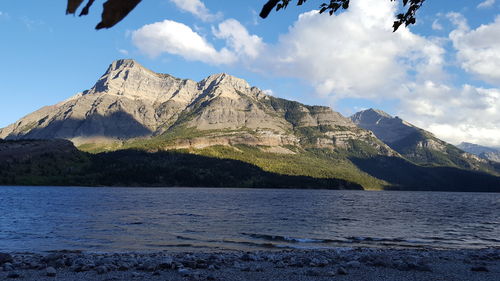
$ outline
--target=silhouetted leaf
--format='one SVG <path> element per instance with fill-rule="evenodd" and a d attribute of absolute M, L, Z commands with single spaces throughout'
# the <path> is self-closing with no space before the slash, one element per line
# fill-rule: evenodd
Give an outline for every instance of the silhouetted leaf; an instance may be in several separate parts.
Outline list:
<path fill-rule="evenodd" d="M 67 8 L 66 10 L 66 14 L 75 14 L 76 11 L 83 1 L 84 0 L 68 0 Z"/>
<path fill-rule="evenodd" d="M 109 28 L 113 26 L 119 22 L 131 12 L 142 0 L 109 0 L 104 3 L 104 8 L 101 21 L 96 27 L 96 29 Z M 406 12 L 397 15 L 397 21 L 394 22 L 393 27 L 395 32 L 403 23 L 407 26 L 411 24 L 415 24 L 416 20 L 415 16 L 417 12 L 426 0 L 402 0 L 403 6 L 409 6 Z M 320 5 L 319 14 L 328 11 L 331 16 L 339 9 L 348 9 L 349 7 L 350 0 L 331 0 L 328 4 L 324 3 Z M 263 7 L 260 15 L 262 18 L 266 18 L 274 8 L 278 11 L 282 9 L 285 9 L 292 0 L 269 0 Z M 83 1 L 84 0 L 68 0 L 66 14 L 74 14 Z M 96 0 L 89 0 L 86 6 L 81 10 L 80 16 L 88 14 L 90 8 Z M 297 5 L 300 6 L 304 4 L 308 0 L 297 0 Z M 389 0 L 392 1 L 399 1 L 397 0 Z"/>
<path fill-rule="evenodd" d="M 89 0 L 85 7 L 82 10 L 79 16 L 88 15 L 90 7 L 91 7 L 95 0 Z"/>
<path fill-rule="evenodd" d="M 265 4 L 260 14 L 260 17 L 265 18 L 266 18 L 269 14 L 274 8 L 278 3 L 281 0 L 272 0 L 274 1 L 269 1 L 269 2 Z"/>
<path fill-rule="evenodd" d="M 103 4 L 104 9 L 102 15 L 102 20 L 96 27 L 96 29 L 109 28 L 113 26 L 120 21 L 130 13 L 142 0 L 109 0 Z"/>
<path fill-rule="evenodd" d="M 426 0 L 401 0 L 404 7 L 408 6 L 407 11 L 398 15 L 397 16 L 397 21 L 395 21 L 393 26 L 395 32 L 403 23 L 407 26 L 416 22 L 415 15 L 416 13 Z M 340 8 L 345 9 L 349 9 L 350 0 L 330 0 L 330 3 L 321 3 L 319 13 L 321 14 L 327 11 L 332 15 Z M 272 10 L 276 7 L 276 11 L 286 8 L 290 1 L 294 0 L 269 0 L 264 6 L 260 14 L 261 18 L 266 18 Z M 304 4 L 307 0 L 297 0 L 297 5 L 300 6 Z M 399 1 L 397 0 L 389 0 L 392 1 Z"/>

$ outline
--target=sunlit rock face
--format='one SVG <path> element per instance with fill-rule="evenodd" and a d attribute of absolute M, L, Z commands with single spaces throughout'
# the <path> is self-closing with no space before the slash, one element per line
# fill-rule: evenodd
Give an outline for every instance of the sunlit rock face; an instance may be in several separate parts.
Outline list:
<path fill-rule="evenodd" d="M 361 111 L 351 116 L 351 120 L 357 125 L 373 132 L 378 138 L 386 143 L 393 143 L 405 138 L 414 133 L 418 132 L 420 129 L 397 117 L 393 117 L 385 112 L 380 110 L 372 109 L 367 110 Z"/>
<path fill-rule="evenodd" d="M 198 82 L 192 80 L 176 78 L 170 75 L 156 73 L 142 66 L 134 60 L 117 60 L 110 65 L 107 70 L 92 88 L 76 95 L 56 105 L 48 106 L 30 114 L 0 131 L 0 138 L 11 139 L 53 139 L 58 138 L 71 140 L 78 145 L 91 142 L 124 141 L 139 138 L 150 138 L 173 132 L 181 128 L 197 131 L 197 137 L 187 139 L 180 135 L 178 139 L 172 146 L 182 148 L 241 144 L 269 146 L 307 146 L 346 149 L 352 148 L 352 141 L 362 141 L 383 155 L 397 155 L 393 151 L 370 132 L 358 127 L 349 119 L 327 107 L 319 106 L 309 106 L 267 95 L 259 89 L 251 86 L 244 80 L 224 73 L 212 75 Z M 283 148 L 274 151 L 289 151 Z"/>
<path fill-rule="evenodd" d="M 419 164 L 444 165 L 454 166 L 471 169 L 478 169 L 487 162 L 472 154 L 465 152 L 458 148 L 437 138 L 431 133 L 415 126 L 403 120 L 398 117 L 394 117 L 380 110 L 372 109 L 368 109 L 354 114 L 350 118 L 354 123 L 360 127 L 371 131 L 382 141 L 406 158 Z"/>
<path fill-rule="evenodd" d="M 487 147 L 471 143 L 463 142 L 456 147 L 458 147 L 466 152 L 473 154 L 483 159 L 484 159 L 496 162 L 500 162 L 500 149 L 496 148 Z"/>

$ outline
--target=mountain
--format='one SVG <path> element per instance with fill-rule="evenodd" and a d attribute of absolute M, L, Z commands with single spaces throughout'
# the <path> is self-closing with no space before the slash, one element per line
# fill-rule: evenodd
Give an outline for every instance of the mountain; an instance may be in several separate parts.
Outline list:
<path fill-rule="evenodd" d="M 245 144 L 275 146 L 297 145 L 306 143 L 319 147 L 350 147 L 350 141 L 359 140 L 368 143 L 370 147 L 382 154 L 393 154 L 392 150 L 375 138 L 371 132 L 360 129 L 348 119 L 326 107 L 306 105 L 269 96 L 257 88 L 249 86 L 247 82 L 227 74 L 212 75 L 199 82 L 175 78 L 169 75 L 154 73 L 132 60 L 119 60 L 112 63 L 106 72 L 92 88 L 56 105 L 45 107 L 21 119 L 17 122 L 0 131 L 0 138 L 11 139 L 50 139 L 59 138 L 68 139 L 79 145 L 98 142 L 108 142 L 158 136 L 174 132 L 179 140 L 172 144 L 172 148 L 205 147 L 220 144 L 224 145 L 241 143 Z M 181 138 L 179 132 L 199 137 Z M 309 137 L 312 132 L 316 137 Z"/>
<path fill-rule="evenodd" d="M 139 186 L 226 186 L 249 187 L 286 187 L 372 189 L 494 191 L 500 186 L 500 179 L 494 170 L 482 166 L 471 160 L 460 166 L 457 159 L 450 157 L 442 159 L 420 161 L 392 142 L 387 142 L 388 138 L 397 142 L 407 139 L 417 130 L 411 126 L 395 128 L 396 132 L 387 132 L 379 138 L 371 131 L 327 107 L 307 105 L 267 95 L 242 79 L 226 74 L 212 75 L 198 82 L 153 72 L 132 60 L 118 60 L 113 63 L 91 88 L 55 105 L 45 107 L 24 117 L 0 131 L 7 158 L 21 142 L 43 151 L 43 146 L 54 147 L 52 142 L 62 138 L 71 141 L 76 147 L 63 154 L 49 149 L 40 155 L 26 149 L 26 157 L 12 161 L 0 161 L 0 184 L 116 185 Z M 437 139 L 426 138 L 421 145 L 426 148 L 439 145 L 448 146 Z"/>
<path fill-rule="evenodd" d="M 390 147 L 412 162 L 422 165 L 437 166 L 448 166 L 474 170 L 482 170 L 495 172 L 495 168 L 491 167 L 490 163 L 472 154 L 466 152 L 448 143 L 437 138 L 431 133 L 423 129 L 417 127 L 403 120 L 398 117 L 394 117 L 380 110 L 368 109 L 357 113 L 351 116 L 351 120 L 360 127 L 371 131 L 381 140 Z"/>
<path fill-rule="evenodd" d="M 500 162 L 500 149 L 493 148 L 465 142 L 460 143 L 462 144 L 457 145 L 457 147 L 467 152 L 478 156 L 483 159 L 489 160 L 491 161 Z"/>

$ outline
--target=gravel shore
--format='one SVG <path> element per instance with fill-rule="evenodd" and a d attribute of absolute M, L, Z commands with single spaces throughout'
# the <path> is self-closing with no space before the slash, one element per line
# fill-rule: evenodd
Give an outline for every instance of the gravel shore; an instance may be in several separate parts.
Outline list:
<path fill-rule="evenodd" d="M 267 252 L 186 253 L 161 252 L 157 253 L 130 253 L 110 254 L 61 251 L 43 254 L 25 253 L 0 253 L 0 280 L 60 280 L 64 281 L 77 280 L 105 281 L 124 280 L 238 280 L 272 280 L 276 281 L 313 280 L 440 280 L 467 280 L 496 281 L 500 280 L 500 249 L 462 250 L 397 249 L 349 249 Z"/>

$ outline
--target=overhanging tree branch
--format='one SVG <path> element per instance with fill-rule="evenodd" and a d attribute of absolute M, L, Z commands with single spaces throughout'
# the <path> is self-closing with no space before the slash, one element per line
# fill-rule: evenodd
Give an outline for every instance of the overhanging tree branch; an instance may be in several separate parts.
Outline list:
<path fill-rule="evenodd" d="M 408 8 L 405 13 L 401 13 L 397 15 L 396 20 L 393 25 L 394 31 L 396 31 L 404 23 L 406 27 L 411 24 L 415 24 L 416 20 L 415 16 L 417 11 L 418 11 L 425 1 L 426 0 L 402 0 L 403 6 Z M 319 8 L 320 8 L 320 13 L 328 12 L 331 15 L 335 13 L 339 9 L 349 9 L 350 0 L 330 0 L 330 3 L 322 3 Z M 284 9 L 288 6 L 290 2 L 293 2 L 293 0 L 269 0 L 263 7 L 260 16 L 266 19 L 273 9 L 277 11 Z M 297 7 L 302 5 L 308 0 L 297 0 Z M 392 1 L 398 1 L 396 0 L 389 0 Z"/>
<path fill-rule="evenodd" d="M 107 0 L 103 5 L 103 10 L 101 18 L 101 22 L 96 26 L 96 29 L 109 28 L 113 27 L 115 25 L 128 15 L 142 0 Z M 82 4 L 83 0 L 68 0 L 68 3 L 66 13 L 69 14 L 75 14 L 78 7 Z M 95 0 L 88 0 L 87 5 L 81 10 L 80 16 L 87 15 L 89 11 Z"/>
<path fill-rule="evenodd" d="M 142 0 L 107 0 L 103 5 L 103 10 L 101 22 L 96 27 L 96 29 L 111 28 L 128 15 Z M 415 24 L 416 20 L 415 16 L 417 12 L 426 0 L 402 0 L 403 6 L 407 8 L 406 12 L 398 14 L 394 22 L 393 27 L 395 32 L 404 23 L 406 27 L 411 24 Z M 341 9 L 349 9 L 350 0 L 329 0 L 331 1 L 320 4 L 318 12 L 323 13 L 327 12 L 331 15 Z M 290 2 L 294 2 L 294 0 L 269 0 L 263 7 L 260 16 L 265 19 L 271 13 L 274 8 L 277 11 L 284 9 L 288 6 Z M 68 3 L 66 11 L 67 14 L 75 14 L 77 10 L 84 0 L 68 0 Z M 95 0 L 89 0 L 82 10 L 79 16 L 87 15 Z M 297 0 L 297 5 L 300 6 L 304 4 L 307 0 Z M 392 1 L 399 1 L 397 0 L 389 0 Z"/>

